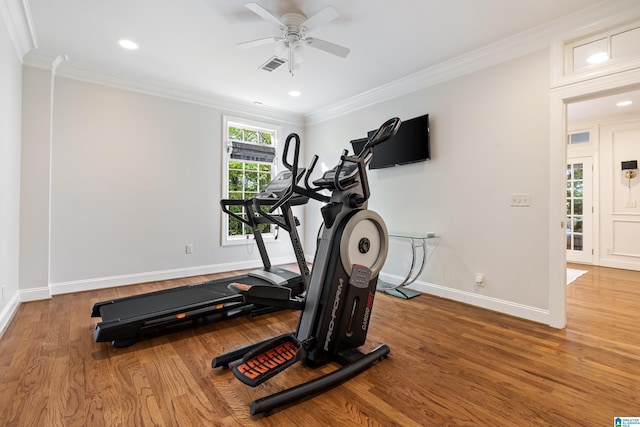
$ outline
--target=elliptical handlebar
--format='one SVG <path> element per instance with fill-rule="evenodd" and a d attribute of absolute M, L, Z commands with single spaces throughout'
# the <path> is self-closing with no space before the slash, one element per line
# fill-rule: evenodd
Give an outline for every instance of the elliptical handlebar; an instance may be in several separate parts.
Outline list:
<path fill-rule="evenodd" d="M 298 134 L 292 133 L 288 135 L 285 141 L 284 153 L 282 161 L 285 167 L 293 173 L 294 173 L 294 169 L 297 171 L 299 155 L 300 138 Z M 288 161 L 289 147 L 292 139 L 295 139 L 294 159 L 292 165 Z M 298 182 L 295 179 L 294 182 Z"/>
<path fill-rule="evenodd" d="M 397 117 L 394 117 L 384 122 L 369 140 L 368 140 L 360 154 L 360 156 L 364 156 L 363 153 L 368 149 L 372 149 L 374 146 L 386 141 L 392 137 L 396 134 L 401 124 L 401 120 Z"/>
<path fill-rule="evenodd" d="M 319 187 L 312 187 L 310 183 L 309 184 L 309 179 L 319 159 L 318 155 L 314 155 L 310 166 L 305 176 L 304 183 L 305 187 L 308 191 L 315 192 L 319 191 Z"/>
<path fill-rule="evenodd" d="M 285 140 L 284 152 L 282 161 L 284 166 L 291 172 L 291 184 L 282 196 L 279 201 L 270 207 L 269 212 L 271 213 L 286 203 L 297 193 L 326 203 L 331 199 L 320 192 L 324 187 L 313 187 L 309 181 L 310 177 L 314 170 L 319 157 L 315 154 L 309 168 L 304 173 L 304 187 L 297 185 L 300 178 L 299 163 L 300 139 L 299 135 L 291 132 Z M 359 201 L 368 200 L 369 192 L 365 169 L 371 158 L 371 152 L 373 147 L 388 140 L 396 134 L 402 121 L 397 117 L 385 121 L 365 144 L 361 152 L 356 156 L 349 156 L 346 150 L 341 155 L 340 162 L 335 169 L 333 179 L 333 187 L 341 191 L 348 189 L 351 185 L 342 183 L 339 178 L 346 162 L 356 164 L 363 189 L 363 193 Z M 293 162 L 289 161 L 291 145 L 293 140 Z"/>
<path fill-rule="evenodd" d="M 290 200 L 294 193 L 294 188 L 298 180 L 298 167 L 299 159 L 300 139 L 299 135 L 295 133 L 290 133 L 285 141 L 284 153 L 282 161 L 284 166 L 291 172 L 291 184 L 282 196 L 279 201 L 270 207 L 269 212 L 272 213 L 288 201 Z M 292 164 L 288 162 L 290 143 L 292 139 L 295 139 L 294 150 L 294 158 Z M 259 210 L 259 214 L 263 214 L 261 210 Z"/>
<path fill-rule="evenodd" d="M 367 176 L 365 169 L 372 158 L 372 148 L 377 145 L 395 136 L 402 122 L 397 116 L 384 122 L 366 143 L 360 153 L 355 156 L 348 156 L 346 149 L 341 157 L 341 161 L 337 167 L 334 177 L 334 187 L 341 191 L 344 191 L 349 188 L 349 185 L 343 185 L 340 180 L 340 173 L 346 161 L 356 164 L 362 189 L 362 195 L 354 200 L 355 205 L 361 205 L 370 198 L 370 193 Z"/>
<path fill-rule="evenodd" d="M 269 213 L 272 213 L 289 201 L 295 194 L 306 196 L 326 203 L 329 199 L 326 195 L 320 194 L 316 188 L 311 188 L 308 181 L 311 174 L 318 160 L 318 156 L 316 154 L 308 170 L 299 167 L 300 136 L 295 133 L 290 133 L 286 139 L 284 148 L 282 161 L 284 166 L 291 172 L 291 183 L 287 189 L 276 203 L 270 206 Z M 291 148 L 291 141 L 294 141 L 293 148 L 293 161 L 289 163 L 289 152 Z M 304 176 L 305 188 L 297 185 L 303 174 Z M 258 210 L 258 214 L 266 216 L 262 210 Z"/>

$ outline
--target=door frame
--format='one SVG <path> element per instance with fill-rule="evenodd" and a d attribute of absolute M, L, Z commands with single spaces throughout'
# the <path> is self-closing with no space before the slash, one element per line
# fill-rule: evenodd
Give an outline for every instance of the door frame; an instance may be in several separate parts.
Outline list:
<path fill-rule="evenodd" d="M 549 163 L 550 169 L 549 258 L 549 325 L 556 328 L 564 328 L 566 324 L 566 236 L 565 228 L 566 214 L 566 172 L 567 150 L 566 144 L 567 122 L 567 103 L 640 88 L 640 68 L 621 73 L 617 73 L 583 81 L 556 85 L 551 87 L 550 94 L 550 114 Z M 553 70 L 557 70 L 562 65 L 552 60 L 551 66 Z"/>

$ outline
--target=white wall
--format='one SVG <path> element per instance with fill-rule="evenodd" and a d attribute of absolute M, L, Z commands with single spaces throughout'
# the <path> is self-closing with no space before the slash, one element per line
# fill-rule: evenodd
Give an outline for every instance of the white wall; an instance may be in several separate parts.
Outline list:
<path fill-rule="evenodd" d="M 549 214 L 549 53 L 545 50 L 407 95 L 353 112 L 339 118 L 308 125 L 306 129 L 308 154 L 318 153 L 322 162 L 331 168 L 350 139 L 362 137 L 389 117 L 396 116 L 406 119 L 429 113 L 431 124 L 432 161 L 370 172 L 372 195 L 369 207 L 381 214 L 391 231 L 434 232 L 441 236 L 439 245 L 419 281 L 421 290 L 544 322 L 548 320 L 549 298 L 548 280 Z M 510 207 L 510 193 L 531 193 L 532 207 Z M 305 218 L 308 231 L 317 230 L 321 219 L 315 208 L 307 208 Z M 475 273 L 485 274 L 485 287 L 475 289 Z M 305 245 L 307 251 L 314 245 L 315 233 L 306 234 Z"/>
<path fill-rule="evenodd" d="M 0 335 L 4 329 L 16 307 L 19 300 L 18 287 L 19 279 L 18 264 L 19 242 L 20 170 L 21 106 L 21 79 L 22 61 L 13 44 L 5 21 L 0 18 L 0 155 L 0 296 Z"/>
<path fill-rule="evenodd" d="M 255 266 L 260 262 L 253 245 L 227 248 L 220 245 L 221 145 L 222 114 L 240 114 L 210 105 L 187 102 L 60 77 L 55 77 L 52 152 L 49 158 L 47 101 L 50 93 L 50 73 L 25 66 L 25 132 L 25 145 L 29 152 L 23 160 L 23 198 L 36 207 L 48 204 L 48 170 L 45 165 L 51 158 L 51 244 L 43 211 L 23 208 L 23 217 L 41 231 L 22 236 L 26 246 L 38 249 L 20 261 L 23 267 L 35 273 L 21 281 L 21 294 L 41 291 L 43 273 L 50 269 L 51 294 Z M 437 232 L 442 238 L 417 286 L 421 290 L 539 321 L 548 322 L 549 138 L 549 53 L 545 50 L 329 120 L 304 126 L 300 121 L 273 121 L 283 127 L 283 137 L 293 130 L 301 134 L 307 157 L 317 152 L 326 167 L 332 167 L 350 139 L 360 137 L 393 115 L 406 119 L 427 113 L 431 115 L 432 161 L 371 172 L 371 208 L 381 213 L 391 231 Z M 313 254 L 320 219 L 318 203 L 312 201 L 304 211 L 305 253 Z M 268 245 L 274 261 L 294 261 L 287 238 Z M 509 194 L 525 192 L 532 195 L 532 207 L 510 208 Z M 485 274 L 485 287 L 475 288 L 475 273 Z M 195 253 L 186 255 L 184 245 L 192 242 Z"/>
<path fill-rule="evenodd" d="M 636 177 L 629 183 L 621 169 L 621 162 L 629 160 L 640 160 L 640 121 L 636 120 L 624 123 L 613 123 L 604 125 L 600 127 L 600 231 L 600 265 L 622 268 L 640 269 L 640 201 L 640 178 Z"/>
<path fill-rule="evenodd" d="M 220 243 L 221 211 L 218 203 L 221 198 L 222 134 L 222 115 L 229 112 L 213 106 L 180 101 L 56 76 L 53 109 L 51 196 L 50 285 L 52 294 L 78 290 L 251 267 L 260 265 L 260 258 L 253 242 L 246 245 L 222 247 Z M 293 262 L 294 258 L 287 236 L 267 245 L 273 262 Z M 42 93 L 28 98 L 25 115 L 33 119 L 28 126 L 38 128 L 47 118 L 38 112 L 42 105 Z M 41 86 L 41 71 L 25 67 L 25 85 Z M 45 144 L 31 144 L 38 153 L 30 156 L 33 165 L 47 156 Z M 301 124 L 293 122 L 275 123 L 282 126 L 284 134 L 303 131 Z M 41 269 L 45 260 L 30 259 L 31 268 Z M 39 248 L 47 239 L 42 232 L 32 244 Z M 193 254 L 187 255 L 184 248 L 187 243 L 193 244 Z M 39 284 L 23 282 L 22 291 L 29 292 L 29 287 Z M 39 175 L 37 168 L 31 167 L 32 174 Z M 34 195 L 27 189 L 25 197 Z"/>
<path fill-rule="evenodd" d="M 49 259 L 49 201 L 50 179 L 50 136 L 51 76 L 49 71 L 28 67 L 23 67 L 22 150 L 20 217 L 20 278 L 21 300 L 26 301 L 50 297 L 48 285 Z"/>

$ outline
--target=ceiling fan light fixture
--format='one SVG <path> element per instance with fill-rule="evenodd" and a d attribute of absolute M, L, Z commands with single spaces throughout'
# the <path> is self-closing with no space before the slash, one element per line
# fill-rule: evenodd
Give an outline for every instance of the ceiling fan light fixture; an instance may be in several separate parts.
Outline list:
<path fill-rule="evenodd" d="M 250 10 L 265 20 L 277 25 L 281 32 L 281 36 L 263 38 L 240 43 L 236 46 L 243 47 L 251 47 L 276 42 L 275 53 L 276 57 L 288 63 L 289 72 L 293 77 L 294 71 L 304 59 L 303 52 L 306 45 L 343 58 L 349 54 L 350 49 L 325 40 L 308 37 L 308 33 L 325 24 L 339 17 L 338 12 L 331 6 L 326 7 L 310 17 L 297 13 L 286 13 L 279 17 L 275 15 L 257 3 L 252 2 L 244 5 Z"/>

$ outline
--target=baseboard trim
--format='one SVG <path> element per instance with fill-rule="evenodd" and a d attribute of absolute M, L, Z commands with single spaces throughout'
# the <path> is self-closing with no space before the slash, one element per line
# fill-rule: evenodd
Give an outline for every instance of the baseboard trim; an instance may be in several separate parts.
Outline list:
<path fill-rule="evenodd" d="M 2 338 L 4 332 L 10 323 L 18 308 L 20 304 L 20 293 L 15 293 L 5 306 L 0 313 L 0 338 Z"/>
<path fill-rule="evenodd" d="M 640 264 L 636 263 L 620 261 L 607 259 L 603 259 L 601 258 L 599 263 L 593 264 L 594 265 L 611 268 L 623 269 L 627 270 L 640 271 Z"/>
<path fill-rule="evenodd" d="M 428 294 L 464 303 L 521 318 L 548 325 L 550 321 L 550 311 L 542 309 L 478 294 L 420 281 L 417 281 L 406 287 L 409 289 Z M 399 283 L 394 276 L 388 276 L 394 279 L 389 282 L 393 283 Z"/>
<path fill-rule="evenodd" d="M 51 295 L 50 291 L 48 287 L 40 287 L 36 288 L 32 288 L 24 290 L 20 290 L 20 302 L 26 302 L 39 300 L 50 299 Z"/>
<path fill-rule="evenodd" d="M 123 286 L 141 283 L 174 279 L 239 270 L 242 270 L 261 267 L 261 262 L 258 260 L 254 261 L 249 261 L 199 266 L 130 274 L 78 280 L 54 283 L 50 284 L 51 295 L 55 295 Z M 283 257 L 271 260 L 274 265 L 294 263 L 295 261 L 294 257 L 288 258 Z M 28 300 L 43 299 L 49 298 L 44 296 L 40 298 L 32 298 Z"/>

